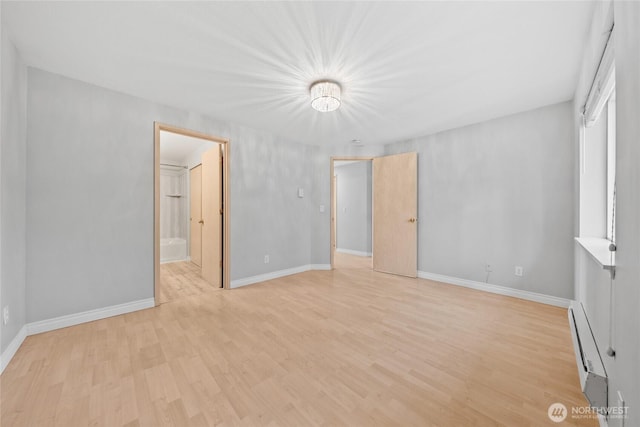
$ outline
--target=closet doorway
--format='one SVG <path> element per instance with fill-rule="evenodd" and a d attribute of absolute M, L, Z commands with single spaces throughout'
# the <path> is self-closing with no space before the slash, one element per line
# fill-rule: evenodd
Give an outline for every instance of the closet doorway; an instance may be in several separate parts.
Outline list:
<path fill-rule="evenodd" d="M 155 168 L 154 287 L 156 305 L 219 288 L 229 288 L 229 187 L 228 175 L 229 140 L 193 131 L 156 123 L 155 128 Z"/>

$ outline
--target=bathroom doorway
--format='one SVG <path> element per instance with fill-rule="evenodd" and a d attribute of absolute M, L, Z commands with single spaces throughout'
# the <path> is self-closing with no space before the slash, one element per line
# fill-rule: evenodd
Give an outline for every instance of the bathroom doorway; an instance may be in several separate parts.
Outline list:
<path fill-rule="evenodd" d="M 155 281 L 155 301 L 157 305 L 216 289 L 229 287 L 228 202 L 229 198 L 228 171 L 229 143 L 226 139 L 157 123 L 155 129 L 155 242 L 154 259 Z"/>

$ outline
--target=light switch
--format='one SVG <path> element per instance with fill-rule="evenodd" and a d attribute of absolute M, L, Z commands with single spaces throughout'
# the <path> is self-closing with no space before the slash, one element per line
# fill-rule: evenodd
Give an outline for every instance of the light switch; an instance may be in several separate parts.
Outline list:
<path fill-rule="evenodd" d="M 302 188 L 298 188 L 298 196 L 299 198 L 303 198 L 304 196 L 304 189 Z"/>

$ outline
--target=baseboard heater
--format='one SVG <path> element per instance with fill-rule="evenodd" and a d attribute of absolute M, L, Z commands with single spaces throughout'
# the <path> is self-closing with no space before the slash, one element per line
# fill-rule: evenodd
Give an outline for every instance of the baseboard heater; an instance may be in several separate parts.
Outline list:
<path fill-rule="evenodd" d="M 574 301 L 571 304 L 568 310 L 568 314 L 582 391 L 589 402 L 590 406 L 600 411 L 605 411 L 608 406 L 608 378 L 595 340 L 582 304 Z"/>

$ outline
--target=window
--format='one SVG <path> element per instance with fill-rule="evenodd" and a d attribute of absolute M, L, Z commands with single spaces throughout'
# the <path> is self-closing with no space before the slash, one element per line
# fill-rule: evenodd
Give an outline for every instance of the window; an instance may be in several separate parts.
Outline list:
<path fill-rule="evenodd" d="M 610 241 L 615 241 L 615 228 L 616 124 L 615 67 L 612 50 L 609 48 L 613 38 L 610 38 L 604 52 L 584 107 L 583 124 L 580 135 L 580 237 L 606 239 Z"/>
<path fill-rule="evenodd" d="M 615 242 L 615 217 L 616 187 L 616 103 L 615 90 L 614 88 L 607 104 L 607 193 L 607 207 L 606 236 L 608 240 Z"/>

